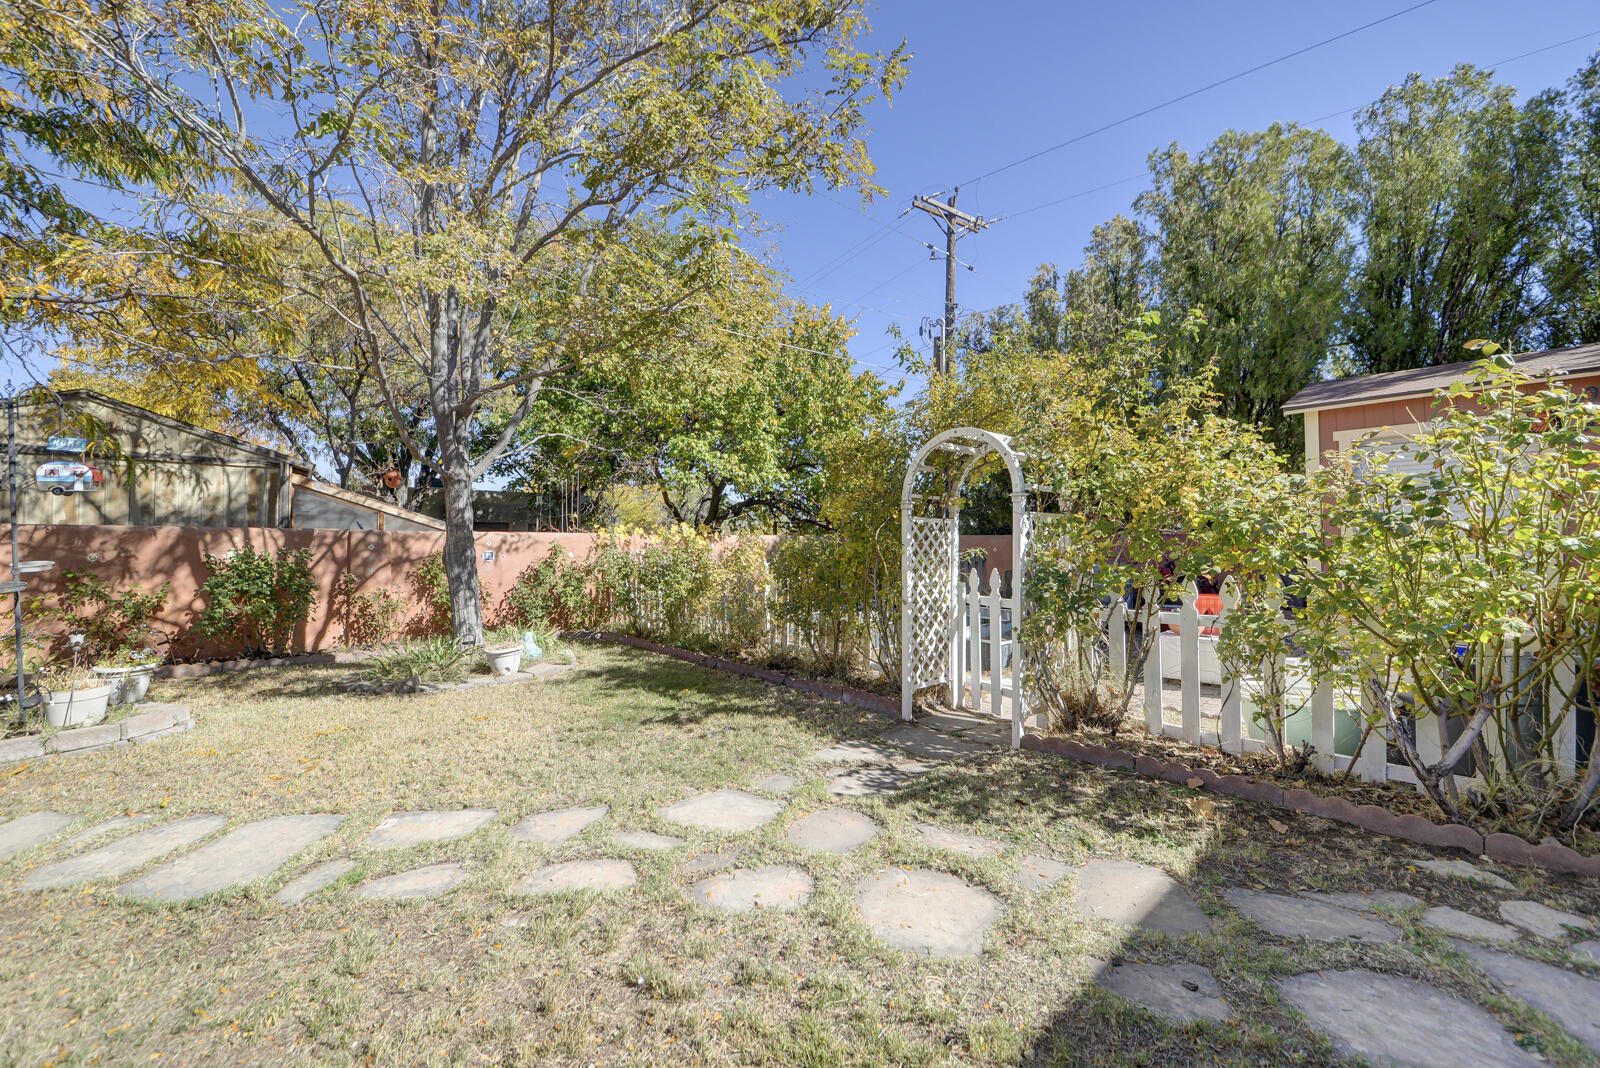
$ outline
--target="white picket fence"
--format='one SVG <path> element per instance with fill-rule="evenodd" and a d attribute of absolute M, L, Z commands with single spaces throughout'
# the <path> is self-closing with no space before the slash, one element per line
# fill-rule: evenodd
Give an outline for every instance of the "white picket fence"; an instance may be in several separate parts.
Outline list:
<path fill-rule="evenodd" d="M 1198 592 L 1191 582 L 1176 609 L 1162 609 L 1152 624 L 1175 626 L 1178 634 L 1163 633 L 1152 645 L 1144 665 L 1140 701 L 1144 728 L 1153 735 L 1169 737 L 1235 754 L 1265 751 L 1265 737 L 1252 736 L 1250 694 L 1261 692 L 1260 676 L 1235 677 L 1215 650 L 1218 637 L 1202 631 L 1227 627 L 1228 607 L 1237 603 L 1228 585 L 1222 591 L 1223 611 L 1213 615 L 1197 610 Z M 1418 782 L 1410 766 L 1389 761 L 1386 727 L 1363 706 L 1366 696 L 1338 692 L 1329 682 L 1312 678 L 1296 658 L 1283 657 L 1274 668 L 1286 681 L 1286 735 L 1291 745 L 1309 743 L 1314 749 L 1313 760 L 1325 772 L 1342 771 L 1354 765 L 1353 775 L 1370 782 Z M 1125 677 L 1136 620 L 1120 601 L 1101 614 L 1103 646 L 1112 680 Z M 1569 708 L 1559 721 L 1552 747 L 1562 773 L 1571 775 L 1576 768 L 1578 741 L 1576 709 Z M 1419 722 L 1418 749 L 1426 763 L 1441 760 L 1445 747 L 1443 721 L 1430 715 Z M 1177 722 L 1168 722 L 1168 683 L 1177 682 Z M 1576 691 L 1571 673 L 1549 698 L 1563 699 Z M 1379 721 L 1363 747 L 1355 744 L 1365 723 Z M 1202 713 L 1208 703 L 1216 708 L 1214 728 Z M 1484 734 L 1494 759 L 1496 739 Z M 1215 673 L 1214 686 L 1202 677 Z"/>

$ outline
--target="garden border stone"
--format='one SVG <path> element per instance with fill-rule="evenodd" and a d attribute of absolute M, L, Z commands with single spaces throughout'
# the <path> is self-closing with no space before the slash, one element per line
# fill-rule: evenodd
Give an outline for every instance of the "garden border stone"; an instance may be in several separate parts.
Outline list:
<path fill-rule="evenodd" d="M 164 736 L 189 730 L 194 724 L 187 706 L 175 704 L 143 703 L 134 706 L 135 714 L 121 720 L 62 730 L 50 736 L 26 735 L 0 742 L 0 765 L 29 760 L 104 751 L 132 744 L 142 744 Z"/>
<path fill-rule="evenodd" d="M 1192 779 L 1201 779 L 1199 789 L 1329 819 L 1391 837 L 1433 847 L 1454 848 L 1504 862 L 1521 864 L 1566 873 L 1600 878 L 1600 856 L 1586 856 L 1552 840 L 1536 845 L 1513 835 L 1497 832 L 1486 837 L 1461 824 L 1435 822 L 1416 814 L 1395 813 L 1379 806 L 1358 806 L 1341 797 L 1320 795 L 1302 788 L 1284 790 L 1272 784 L 1234 775 L 1223 776 L 1207 768 L 1190 769 L 1178 762 L 1168 762 L 1118 749 L 1051 736 L 1023 733 L 1021 747 L 1103 767 L 1113 767 L 1187 786 Z M 708 666 L 726 665 L 728 671 L 810 693 L 898 719 L 899 702 L 892 697 L 854 688 L 792 676 L 740 662 L 710 657 L 628 635 L 599 631 L 575 632 L 572 636 L 617 643 Z"/>

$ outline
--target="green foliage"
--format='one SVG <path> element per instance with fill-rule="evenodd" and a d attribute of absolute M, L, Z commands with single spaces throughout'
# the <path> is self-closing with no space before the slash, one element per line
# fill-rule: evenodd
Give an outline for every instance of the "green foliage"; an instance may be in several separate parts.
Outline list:
<path fill-rule="evenodd" d="M 1206 329 L 1172 338 L 1170 377 L 1193 375 L 1213 367 L 1219 415 L 1263 428 L 1276 448 L 1296 455 L 1302 446 L 1299 421 L 1283 415 L 1280 406 L 1299 389 L 1317 379 L 1340 328 L 1352 258 L 1357 172 L 1352 154 L 1325 132 L 1275 124 L 1260 133 L 1225 132 L 1195 158 L 1175 145 L 1151 157 L 1152 188 L 1138 198 L 1137 207 L 1153 226 L 1157 244 L 1156 286 L 1166 318 L 1179 321 L 1192 308 L 1204 313 Z"/>
<path fill-rule="evenodd" d="M 871 652 L 871 626 L 875 618 L 868 600 L 869 591 L 860 585 L 860 574 L 853 565 L 852 546 L 838 536 L 811 536 L 785 539 L 773 550 L 771 565 L 775 594 L 771 608 L 774 626 L 790 627 L 805 649 L 798 658 L 820 674 L 847 679 L 865 675 Z"/>
<path fill-rule="evenodd" d="M 475 654 L 450 635 L 439 635 L 405 642 L 366 661 L 361 674 L 368 681 L 379 683 L 397 682 L 412 679 L 428 682 L 458 682 L 465 679 L 470 670 Z"/>
<path fill-rule="evenodd" d="M 405 606 L 404 601 L 390 589 L 382 588 L 363 593 L 360 576 L 347 572 L 341 575 L 333 593 L 334 609 L 343 622 L 343 639 L 349 646 L 368 647 L 382 644 L 392 639 Z"/>
<path fill-rule="evenodd" d="M 1365 252 L 1355 278 L 1348 330 L 1352 371 L 1379 372 L 1457 361 L 1469 331 L 1500 336 L 1521 349 L 1533 341 L 1542 301 L 1538 275 L 1561 227 L 1562 117 L 1559 94 L 1543 93 L 1518 106 L 1511 86 L 1495 85 L 1489 73 L 1462 65 L 1446 77 L 1429 82 L 1414 74 L 1358 116 L 1362 175 L 1360 221 Z"/>
<path fill-rule="evenodd" d="M 273 555 L 245 546 L 220 557 L 207 553 L 205 559 L 209 574 L 202 588 L 208 602 L 196 621 L 192 633 L 201 638 L 220 637 L 230 640 L 246 655 L 280 655 L 289 650 L 297 627 L 305 622 L 317 600 L 316 587 L 310 567 L 309 549 L 285 550 Z"/>
<path fill-rule="evenodd" d="M 413 621 L 413 627 L 425 635 L 448 633 L 451 628 L 451 606 L 448 581 L 445 571 L 443 552 L 438 552 L 426 557 L 412 574 L 411 579 L 414 595 L 422 607 L 422 614 L 419 619 Z"/>
<path fill-rule="evenodd" d="M 1428 465 L 1422 475 L 1393 470 L 1386 456 L 1364 450 L 1305 479 L 1302 499 L 1316 522 L 1294 533 L 1290 551 L 1299 558 L 1296 586 L 1308 599 L 1297 636 L 1314 668 L 1361 696 L 1371 718 L 1388 726 L 1392 743 L 1432 797 L 1451 818 L 1467 818 L 1473 809 L 1457 788 L 1458 763 L 1471 754 L 1475 772 L 1488 782 L 1485 815 L 1523 822 L 1528 830 L 1555 816 L 1553 798 L 1566 797 L 1557 822 L 1568 828 L 1587 815 L 1600 779 L 1600 762 L 1592 754 L 1579 782 L 1566 782 L 1553 748 L 1560 721 L 1543 726 L 1535 707 L 1572 709 L 1583 668 L 1600 658 L 1600 471 L 1594 461 L 1600 410 L 1579 393 L 1531 379 L 1502 359 L 1481 363 L 1472 377 L 1439 396 L 1433 423 L 1407 440 L 1403 452 Z"/>
<path fill-rule="evenodd" d="M 574 558 L 561 545 L 554 545 L 543 559 L 525 569 L 506 593 L 502 617 L 508 625 L 524 628 L 536 627 L 560 631 L 590 629 L 600 626 L 604 619 L 605 606 L 593 584 L 592 569 Z"/>
<path fill-rule="evenodd" d="M 82 633 L 85 637 L 83 656 L 88 662 L 109 666 L 131 666 L 136 663 L 159 663 L 165 656 L 170 636 L 152 621 L 166 607 L 171 583 L 165 583 L 146 594 L 140 586 L 116 594 L 104 578 L 87 569 L 64 569 L 63 574 L 65 589 L 57 598 L 56 607 L 68 631 Z"/>

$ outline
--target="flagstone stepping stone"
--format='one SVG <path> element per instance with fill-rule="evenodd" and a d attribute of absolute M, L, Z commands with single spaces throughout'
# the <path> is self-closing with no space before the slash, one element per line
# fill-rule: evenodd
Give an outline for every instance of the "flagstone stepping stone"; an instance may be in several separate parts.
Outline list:
<path fill-rule="evenodd" d="M 1011 875 L 1012 882 L 1025 889 L 1042 889 L 1047 888 L 1066 876 L 1071 870 L 1070 866 L 1054 859 L 1032 855 L 1023 856 L 1019 869 Z"/>
<path fill-rule="evenodd" d="M 665 850 L 674 848 L 683 844 L 682 839 L 646 831 L 625 831 L 613 833 L 612 837 L 618 843 L 634 848 L 650 850 Z"/>
<path fill-rule="evenodd" d="M 1560 941 L 1576 931 L 1587 931 L 1591 929 L 1591 922 L 1582 916 L 1549 907 L 1537 902 L 1522 900 L 1500 902 L 1499 909 L 1502 918 L 1539 938 Z"/>
<path fill-rule="evenodd" d="M 1572 955 L 1576 958 L 1587 958 L 1600 964 L 1600 940 L 1585 940 L 1569 947 Z"/>
<path fill-rule="evenodd" d="M 635 868 L 628 861 L 613 859 L 571 861 L 548 866 L 532 873 L 517 885 L 516 893 L 540 895 L 570 890 L 594 890 L 599 891 L 623 889 L 632 886 L 637 880 Z"/>
<path fill-rule="evenodd" d="M 75 816 L 45 811 L 40 811 L 23 815 L 0 825 L 0 860 L 5 860 L 19 852 L 37 845 L 68 827 L 76 820 Z"/>
<path fill-rule="evenodd" d="M 769 866 L 758 869 L 744 869 L 725 872 L 695 883 L 691 889 L 695 899 L 721 911 L 736 913 L 752 912 L 758 909 L 787 911 L 800 908 L 809 900 L 813 885 L 812 877 L 801 869 L 790 866 Z"/>
<path fill-rule="evenodd" d="M 903 758 L 903 754 L 897 750 L 884 746 L 862 741 L 845 741 L 815 752 L 810 759 L 814 762 L 828 764 L 891 764 Z"/>
<path fill-rule="evenodd" d="M 738 863 L 739 857 L 737 852 L 719 850 L 698 854 L 690 857 L 683 865 L 683 872 L 688 875 L 698 875 L 721 870 L 732 867 Z"/>
<path fill-rule="evenodd" d="M 320 864 L 285 884 L 275 895 L 275 900 L 283 904 L 295 904 L 320 891 L 353 869 L 355 865 L 353 860 L 342 858 Z"/>
<path fill-rule="evenodd" d="M 1403 912 L 1412 910 L 1422 904 L 1421 899 L 1404 892 L 1379 890 L 1372 892 L 1304 892 L 1299 896 L 1345 908 L 1366 912 L 1370 912 L 1377 908 L 1385 908 Z"/>
<path fill-rule="evenodd" d="M 947 873 L 914 869 L 886 868 L 863 879 L 857 886 L 855 901 L 860 916 L 872 934 L 892 946 L 938 958 L 973 956 L 981 952 L 984 934 L 998 919 L 1004 907 L 996 896 Z"/>
<path fill-rule="evenodd" d="M 935 760 L 965 759 L 981 755 L 990 751 L 988 746 L 954 737 L 923 727 L 905 724 L 891 728 L 882 735 L 883 741 L 903 749 L 920 759 Z"/>
<path fill-rule="evenodd" d="M 529 815 L 513 826 L 509 833 L 513 840 L 553 847 L 561 845 L 590 825 L 606 816 L 610 810 L 607 804 L 587 807 L 572 808 Z"/>
<path fill-rule="evenodd" d="M 1565 969 L 1465 942 L 1455 941 L 1456 948 L 1472 959 L 1490 976 L 1518 998 L 1552 1018 L 1575 1038 L 1595 1052 L 1600 1053 L 1600 1014 L 1595 1013 L 1595 1006 L 1600 1004 L 1600 980 L 1584 977 Z"/>
<path fill-rule="evenodd" d="M 668 821 L 722 832 L 746 832 L 754 830 L 774 819 L 784 808 L 781 802 L 756 796 L 745 791 L 736 789 L 724 789 L 703 794 L 660 809 L 658 814 Z"/>
<path fill-rule="evenodd" d="M 154 817 L 148 814 L 133 816 L 122 815 L 109 818 L 82 831 L 63 842 L 57 852 L 68 852 L 91 841 L 101 838 L 115 831 L 147 822 Z"/>
<path fill-rule="evenodd" d="M 470 809 L 447 811 L 412 811 L 393 814 L 380 822 L 366 837 L 367 847 L 379 849 L 399 848 L 425 843 L 458 839 L 473 832 L 498 815 L 496 809 Z"/>
<path fill-rule="evenodd" d="M 835 853 L 846 853 L 859 847 L 877 834 L 877 825 L 868 817 L 846 809 L 833 808 L 820 810 L 807 815 L 790 827 L 786 835 L 790 842 L 803 848 Z"/>
<path fill-rule="evenodd" d="M 949 830 L 925 823 L 917 823 L 916 828 L 926 843 L 932 847 L 961 853 L 968 856 L 983 857 L 998 856 L 1002 849 L 1001 845 L 976 835 Z"/>
<path fill-rule="evenodd" d="M 764 792 L 782 794 L 793 790 L 799 781 L 795 776 L 784 774 L 774 774 L 763 778 L 755 784 L 755 788 Z"/>
<path fill-rule="evenodd" d="M 201 814 L 178 819 L 129 835 L 98 849 L 34 870 L 22 882 L 23 887 L 29 889 L 49 888 L 84 881 L 111 878 L 125 874 L 175 850 L 194 843 L 227 826 L 228 817 L 212 814 Z"/>
<path fill-rule="evenodd" d="M 368 881 L 354 891 L 357 896 L 375 899 L 402 899 L 433 896 L 445 893 L 466 881 L 469 873 L 461 865 L 453 863 L 439 863 Z"/>
<path fill-rule="evenodd" d="M 1424 911 L 1420 917 L 1423 924 L 1453 935 L 1484 941 L 1515 941 L 1521 936 L 1515 928 L 1484 919 L 1472 914 L 1447 906 L 1435 906 Z"/>
<path fill-rule="evenodd" d="M 1134 926 L 1178 936 L 1194 932 L 1210 933 L 1211 920 L 1169 875 L 1159 869 L 1126 860 L 1093 860 L 1079 869 L 1072 906 L 1081 914 L 1126 926 Z"/>
<path fill-rule="evenodd" d="M 1265 930 L 1286 938 L 1302 937 L 1322 941 L 1351 940 L 1384 943 L 1398 941 L 1402 933 L 1394 925 L 1366 914 L 1317 901 L 1238 888 L 1222 890 L 1222 896 L 1237 910 Z"/>
<path fill-rule="evenodd" d="M 863 766 L 837 776 L 830 782 L 829 791 L 831 795 L 843 797 L 862 797 L 886 795 L 894 792 L 912 780 L 917 773 L 895 768 L 876 766 Z"/>
<path fill-rule="evenodd" d="M 346 819 L 343 815 L 324 814 L 274 816 L 244 824 L 188 854 L 152 870 L 120 888 L 119 894 L 141 900 L 184 901 L 249 883 L 274 872 L 288 860 L 331 834 Z"/>
<path fill-rule="evenodd" d="M 1414 1068 L 1436 1068 L 1440 1065 L 1493 1065 L 1511 1068 L 1530 1068 L 1545 1063 L 1520 1048 L 1494 1018 L 1475 1004 L 1446 994 L 1417 980 L 1362 970 L 1303 973 L 1278 982 L 1278 990 L 1317 1028 L 1327 1033 L 1343 1053 L 1361 1055 L 1377 1063 Z"/>
<path fill-rule="evenodd" d="M 1491 872 L 1481 870 L 1468 861 L 1457 859 L 1431 859 L 1418 862 L 1418 867 L 1439 875 L 1470 880 L 1499 889 L 1514 890 L 1514 886 L 1503 878 Z"/>
<path fill-rule="evenodd" d="M 1189 1022 L 1204 1019 L 1221 1022 L 1229 1018 L 1230 1010 L 1221 996 L 1221 988 L 1211 973 L 1203 967 L 1189 963 L 1159 966 L 1127 963 L 1106 965 L 1096 962 L 1095 981 L 1101 988 L 1163 1016 L 1182 1022 Z"/>

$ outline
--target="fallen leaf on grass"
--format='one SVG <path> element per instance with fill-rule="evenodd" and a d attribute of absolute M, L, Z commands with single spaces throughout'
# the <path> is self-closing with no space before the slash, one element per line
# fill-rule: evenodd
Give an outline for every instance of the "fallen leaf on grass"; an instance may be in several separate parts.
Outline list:
<path fill-rule="evenodd" d="M 1193 813 L 1205 819 L 1211 819 L 1215 817 L 1215 804 L 1211 800 L 1202 798 L 1187 799 L 1186 803 Z"/>
<path fill-rule="evenodd" d="M 1280 834 L 1286 834 L 1288 829 L 1285 824 L 1275 819 L 1269 818 L 1268 821 L 1270 827 Z"/>
<path fill-rule="evenodd" d="M 1198 776 L 1193 776 L 1185 780 L 1185 784 L 1189 787 L 1195 789 L 1201 788 L 1204 784 L 1204 779 Z"/>

